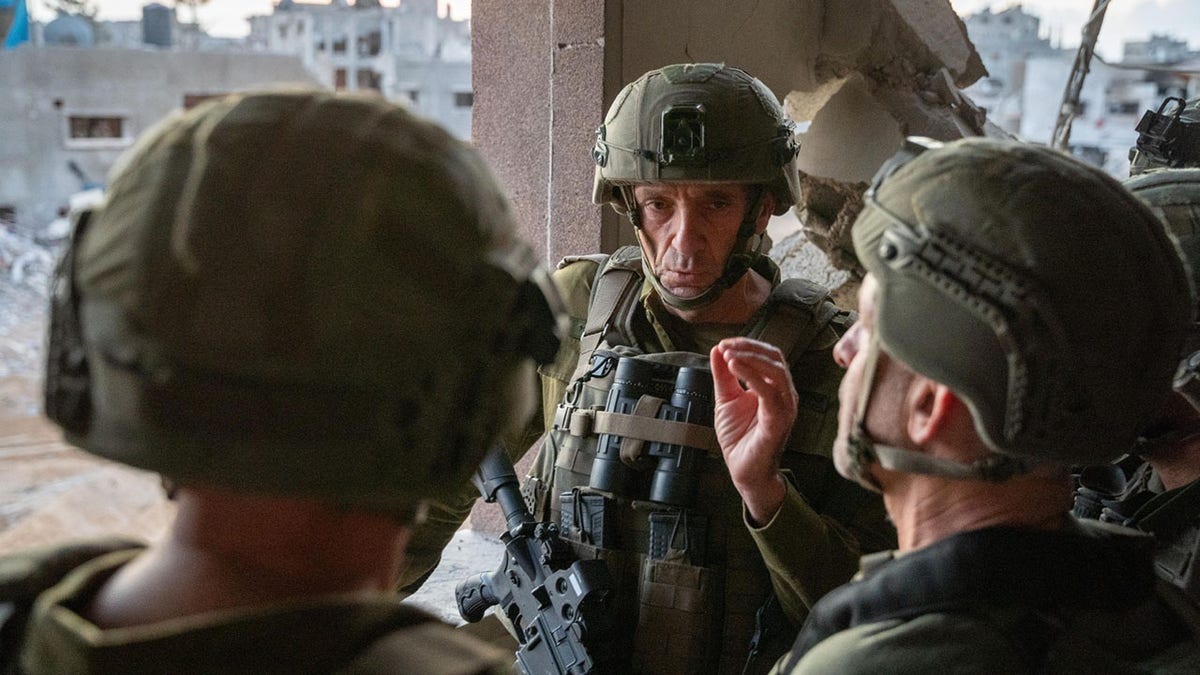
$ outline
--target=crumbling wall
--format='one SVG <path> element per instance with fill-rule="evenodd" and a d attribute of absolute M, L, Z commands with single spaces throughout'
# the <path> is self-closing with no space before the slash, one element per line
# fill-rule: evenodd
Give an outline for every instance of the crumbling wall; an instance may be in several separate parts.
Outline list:
<path fill-rule="evenodd" d="M 841 301 L 851 305 L 861 270 L 850 243 L 850 229 L 863 204 L 863 194 L 878 167 L 902 145 L 905 137 L 914 135 L 946 140 L 975 135 L 1005 135 L 959 90 L 987 74 L 961 22 L 947 0 L 807 0 L 799 12 L 820 18 L 820 30 L 815 32 L 816 46 L 807 62 L 796 64 L 799 85 L 786 94 L 785 107 L 800 131 L 801 148 L 798 160 L 803 197 L 796 210 L 804 240 L 824 251 L 829 265 L 847 272 L 847 283 L 836 293 Z M 785 266 L 792 255 L 805 255 L 802 250 L 776 249 L 775 256 Z M 827 271 L 809 269 L 805 276 L 829 276 Z"/>

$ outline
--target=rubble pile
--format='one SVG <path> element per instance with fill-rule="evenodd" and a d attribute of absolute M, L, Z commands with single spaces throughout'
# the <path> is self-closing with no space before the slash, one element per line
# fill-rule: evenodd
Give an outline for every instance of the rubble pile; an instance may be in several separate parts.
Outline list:
<path fill-rule="evenodd" d="M 789 116 L 799 124 L 801 147 L 798 158 L 803 196 L 796 209 L 806 238 L 828 255 L 829 263 L 855 277 L 861 273 L 850 242 L 850 227 L 863 205 L 863 194 L 878 167 L 901 147 L 906 136 L 925 136 L 940 140 L 979 135 L 1008 136 L 959 90 L 987 74 L 964 26 L 947 0 L 807 0 L 796 9 L 807 17 L 800 24 L 810 45 L 789 79 L 792 89 L 784 101 Z M 852 288 L 842 288 L 839 296 L 852 297 Z"/>
<path fill-rule="evenodd" d="M 39 411 L 38 393 L 43 364 L 45 322 L 50 285 L 60 244 L 41 241 L 23 233 L 12 224 L 0 221 L 0 415 L 33 415 Z"/>

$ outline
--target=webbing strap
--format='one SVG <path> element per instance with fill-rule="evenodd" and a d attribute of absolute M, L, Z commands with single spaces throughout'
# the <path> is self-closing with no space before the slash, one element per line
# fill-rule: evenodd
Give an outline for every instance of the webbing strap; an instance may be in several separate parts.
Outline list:
<path fill-rule="evenodd" d="M 601 264 L 593 287 L 586 321 L 580 339 L 580 359 L 570 381 L 575 381 L 582 377 L 590 366 L 591 356 L 605 337 L 619 312 L 632 301 L 636 303 L 636 289 L 641 280 L 639 275 L 633 270 L 610 265 L 608 260 Z"/>
<path fill-rule="evenodd" d="M 620 444 L 620 457 L 623 464 L 636 469 L 639 464 L 639 460 L 644 456 L 646 439 L 639 436 L 627 433 L 619 433 L 615 434 L 622 437 Z M 647 395 L 642 395 L 628 417 L 632 418 L 633 426 L 644 425 L 645 422 L 654 420 L 665 401 L 663 399 Z"/>
<path fill-rule="evenodd" d="M 664 420 L 636 415 L 599 411 L 595 413 L 594 432 L 601 434 L 612 434 L 625 438 L 622 449 L 623 457 L 627 443 L 632 440 L 642 442 L 656 442 L 702 449 L 715 456 L 719 456 L 720 448 L 713 429 L 689 422 Z"/>
<path fill-rule="evenodd" d="M 788 279 L 777 286 L 772 293 L 764 318 L 747 335 L 776 346 L 781 350 L 791 364 L 807 351 L 809 347 L 825 327 L 842 311 L 835 304 L 827 301 L 828 291 L 819 285 L 799 279 Z"/>

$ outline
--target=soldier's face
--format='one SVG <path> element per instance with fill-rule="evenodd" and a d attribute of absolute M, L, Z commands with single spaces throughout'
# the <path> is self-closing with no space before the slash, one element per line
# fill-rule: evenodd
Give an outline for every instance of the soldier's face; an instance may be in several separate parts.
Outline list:
<path fill-rule="evenodd" d="M 867 370 L 877 313 L 878 283 L 873 274 L 866 274 L 859 292 L 859 318 L 834 347 L 833 355 L 836 362 L 846 370 L 839 388 L 838 434 L 835 442 L 834 457 L 835 466 L 843 476 L 861 482 L 863 477 L 857 476 L 849 451 L 849 439 L 856 423 L 855 416 L 859 398 L 864 387 L 870 387 L 870 394 L 862 425 L 867 436 L 874 441 L 904 447 L 906 443 L 903 402 L 914 374 L 905 365 L 882 352 L 878 355 L 876 366 L 871 374 Z M 878 478 L 878 466 L 872 465 L 865 469 Z"/>
<path fill-rule="evenodd" d="M 634 192 L 641 218 L 641 233 L 645 253 L 661 283 L 672 294 L 685 298 L 697 297 L 720 278 L 737 239 L 738 230 L 749 206 L 749 188 L 741 183 L 661 183 L 635 186 Z M 773 205 L 772 196 L 765 194 L 757 225 L 759 233 L 764 229 Z"/>
<path fill-rule="evenodd" d="M 876 307 L 877 283 L 873 274 L 866 274 L 859 291 L 859 318 L 835 345 L 833 353 L 835 361 L 846 370 L 839 387 L 838 433 L 835 441 L 834 458 L 837 469 L 844 477 L 853 478 L 850 473 L 849 437 L 854 425 L 854 417 L 861 388 L 870 385 L 864 382 L 869 343 L 874 326 Z"/>

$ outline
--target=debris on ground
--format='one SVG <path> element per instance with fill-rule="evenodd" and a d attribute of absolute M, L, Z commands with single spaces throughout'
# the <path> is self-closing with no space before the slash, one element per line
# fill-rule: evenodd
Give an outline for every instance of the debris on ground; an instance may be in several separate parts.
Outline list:
<path fill-rule="evenodd" d="M 40 409 L 39 394 L 44 355 L 45 327 L 50 286 L 60 245 L 41 242 L 17 229 L 13 224 L 0 221 L 0 416 L 11 414 L 36 415 Z"/>

